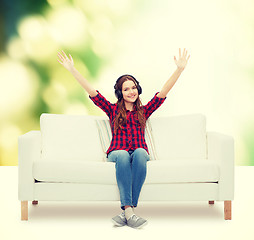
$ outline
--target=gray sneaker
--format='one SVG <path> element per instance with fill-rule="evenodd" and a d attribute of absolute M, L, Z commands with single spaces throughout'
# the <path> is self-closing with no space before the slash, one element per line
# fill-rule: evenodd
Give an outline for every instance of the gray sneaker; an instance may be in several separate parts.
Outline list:
<path fill-rule="evenodd" d="M 117 226 L 122 227 L 120 226 L 125 226 L 127 223 L 126 216 L 125 218 L 125 213 L 124 210 L 121 214 L 116 216 L 112 218 L 112 222 Z"/>
<path fill-rule="evenodd" d="M 143 219 L 144 218 L 139 217 L 134 214 L 135 215 L 133 215 L 127 220 L 127 224 L 129 227 L 136 228 L 140 228 L 144 226 L 148 223 L 147 220 Z"/>

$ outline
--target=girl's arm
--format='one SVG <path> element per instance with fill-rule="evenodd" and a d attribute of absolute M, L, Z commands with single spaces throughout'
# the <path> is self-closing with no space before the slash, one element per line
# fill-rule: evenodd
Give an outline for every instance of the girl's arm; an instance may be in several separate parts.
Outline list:
<path fill-rule="evenodd" d="M 90 84 L 78 71 L 74 66 L 74 62 L 71 55 L 69 53 L 69 57 L 70 57 L 69 59 L 63 50 L 62 53 L 62 54 L 58 52 L 58 58 L 60 59 L 57 59 L 59 63 L 63 65 L 75 78 L 81 85 L 92 98 L 98 94 L 96 91 Z"/>
<path fill-rule="evenodd" d="M 186 60 L 187 54 L 187 52 L 185 48 L 184 47 L 183 55 L 181 55 L 181 50 L 179 47 L 179 58 L 177 61 L 175 56 L 174 55 L 174 60 L 177 66 L 177 68 L 170 78 L 168 80 L 164 85 L 162 89 L 157 95 L 157 97 L 161 98 L 165 98 L 170 90 L 174 85 L 177 80 L 178 79 L 185 68 L 190 57 L 190 54 Z"/>

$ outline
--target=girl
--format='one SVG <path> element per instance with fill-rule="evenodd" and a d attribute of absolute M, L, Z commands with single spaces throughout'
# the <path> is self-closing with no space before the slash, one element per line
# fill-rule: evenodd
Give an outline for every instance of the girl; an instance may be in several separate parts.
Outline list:
<path fill-rule="evenodd" d="M 150 116 L 165 100 L 168 93 L 175 83 L 185 68 L 190 55 L 187 58 L 187 52 L 185 48 L 182 55 L 179 48 L 179 59 L 174 58 L 177 68 L 170 78 L 164 85 L 161 91 L 156 93 L 154 96 L 146 105 L 142 105 L 139 96 L 143 91 L 137 80 L 132 76 L 127 74 L 123 75 L 118 78 L 114 87 L 116 96 L 118 100 L 115 104 L 110 103 L 99 91 L 94 89 L 84 77 L 75 69 L 73 60 L 71 55 L 67 56 L 64 52 L 58 54 L 58 62 L 64 66 L 77 80 L 87 92 L 91 100 L 106 113 L 109 118 L 112 132 L 112 140 L 107 153 L 108 162 L 115 162 L 117 184 L 119 189 L 122 213 L 112 218 L 115 225 L 120 226 L 127 225 L 134 228 L 139 228 L 145 225 L 148 221 L 134 214 L 133 208 L 137 207 L 140 192 L 146 177 L 146 164 L 149 159 L 149 153 L 144 136 L 144 132 L 146 121 Z"/>

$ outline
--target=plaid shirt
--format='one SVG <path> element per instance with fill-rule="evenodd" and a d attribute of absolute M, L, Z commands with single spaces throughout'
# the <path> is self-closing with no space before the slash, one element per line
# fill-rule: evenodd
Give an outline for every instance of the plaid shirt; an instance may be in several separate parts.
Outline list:
<path fill-rule="evenodd" d="M 127 123 L 121 127 L 123 128 L 118 130 L 116 135 L 112 130 L 112 139 L 110 146 L 107 152 L 107 156 L 111 151 L 116 150 L 124 150 L 128 151 L 130 150 L 134 150 L 138 148 L 144 148 L 149 154 L 147 146 L 144 135 L 144 130 L 142 130 L 136 114 L 136 108 L 132 111 L 126 110 Z M 103 97 L 97 89 L 98 94 L 94 97 L 88 96 L 94 103 L 96 105 L 102 109 L 106 113 L 109 118 L 110 122 L 111 130 L 115 129 L 113 125 L 113 120 L 116 116 L 118 107 L 116 103 L 114 104 L 110 103 L 104 96 Z M 142 106 L 144 111 L 145 118 L 148 119 L 153 112 L 160 107 L 160 105 L 164 102 L 166 98 L 160 98 L 156 96 L 159 93 L 157 92 L 153 98 L 145 105 Z"/>

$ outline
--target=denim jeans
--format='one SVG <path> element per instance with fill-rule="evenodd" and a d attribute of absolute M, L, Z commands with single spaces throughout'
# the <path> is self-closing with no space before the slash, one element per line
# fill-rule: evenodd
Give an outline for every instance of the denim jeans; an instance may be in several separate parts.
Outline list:
<path fill-rule="evenodd" d="M 149 156 L 146 150 L 142 148 L 137 148 L 136 150 L 132 150 L 128 151 L 124 150 L 117 150 L 113 151 L 108 154 L 108 162 L 115 162 L 116 174 L 117 184 L 119 189 L 120 195 L 121 207 L 124 211 L 124 206 L 128 205 L 133 207 L 137 206 L 140 193 L 142 187 L 146 177 L 147 165 L 147 161 L 149 160 Z"/>

